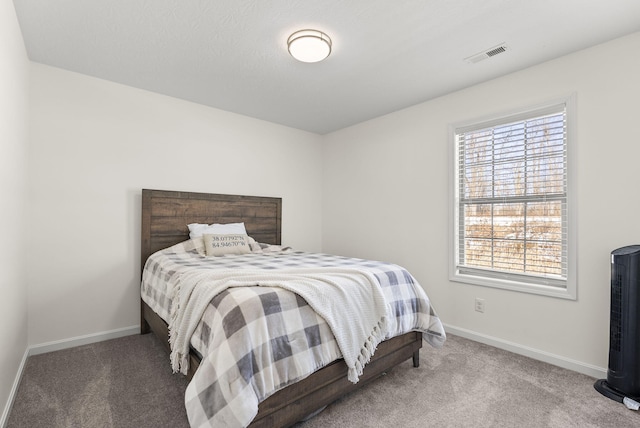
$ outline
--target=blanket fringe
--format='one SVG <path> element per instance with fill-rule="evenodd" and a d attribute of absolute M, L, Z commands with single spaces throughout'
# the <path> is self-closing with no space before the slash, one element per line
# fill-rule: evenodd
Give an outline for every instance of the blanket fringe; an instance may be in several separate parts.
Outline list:
<path fill-rule="evenodd" d="M 354 384 L 359 381 L 359 377 L 363 374 L 364 366 L 369 363 L 375 352 L 379 343 L 383 341 L 387 333 L 387 326 L 386 317 L 383 317 L 374 328 L 370 335 L 365 342 L 355 362 L 354 367 L 349 367 L 348 372 L 348 380 Z"/>
<path fill-rule="evenodd" d="M 176 353 L 172 353 L 170 357 L 173 373 L 177 373 L 179 372 L 187 376 L 189 366 L 188 363 L 188 355 L 189 354 L 185 355 L 179 352 L 174 352 Z"/>
<path fill-rule="evenodd" d="M 174 349 L 176 340 L 178 335 L 175 326 L 180 310 L 180 285 L 179 281 L 171 294 L 172 305 L 170 310 L 169 337 L 170 350 L 174 351 L 170 353 L 170 361 L 172 370 L 174 374 L 179 372 L 185 375 L 187 374 L 189 366 L 188 356 Z"/>

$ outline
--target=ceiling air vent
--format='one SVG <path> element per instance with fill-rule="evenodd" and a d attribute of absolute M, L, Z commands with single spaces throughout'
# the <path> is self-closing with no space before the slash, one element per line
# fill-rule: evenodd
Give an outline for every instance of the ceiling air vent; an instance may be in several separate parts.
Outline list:
<path fill-rule="evenodd" d="M 488 58 L 493 57 L 504 52 L 508 51 L 508 46 L 504 43 L 497 46 L 488 49 L 484 51 L 471 56 L 464 59 L 467 63 L 476 63 Z"/>

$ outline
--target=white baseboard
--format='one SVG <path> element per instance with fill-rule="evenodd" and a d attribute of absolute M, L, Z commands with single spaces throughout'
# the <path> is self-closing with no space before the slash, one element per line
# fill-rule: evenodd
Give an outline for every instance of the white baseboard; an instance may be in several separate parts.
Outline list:
<path fill-rule="evenodd" d="M 501 349 L 554 365 L 580 373 L 599 379 L 607 377 L 607 369 L 595 366 L 582 362 L 546 352 L 501 339 L 465 329 L 445 324 L 445 331 L 448 333 L 489 345 Z"/>
<path fill-rule="evenodd" d="M 102 332 L 49 342 L 41 344 L 29 346 L 25 351 L 24 355 L 18 369 L 15 379 L 0 420 L 0 427 L 5 427 L 20 383 L 27 359 L 30 356 L 66 349 L 74 347 L 122 337 L 140 333 L 140 325 L 128 327 Z"/>
<path fill-rule="evenodd" d="M 25 351 L 21 361 L 6 403 L 0 420 L 0 427 L 5 427 L 8 421 L 9 415 L 11 409 L 19 386 L 27 359 L 29 355 L 29 347 Z"/>
<path fill-rule="evenodd" d="M 96 333 L 55 341 L 29 346 L 29 355 L 35 355 L 69 348 L 103 341 L 122 337 L 140 333 L 140 325 L 132 326 L 108 331 Z"/>

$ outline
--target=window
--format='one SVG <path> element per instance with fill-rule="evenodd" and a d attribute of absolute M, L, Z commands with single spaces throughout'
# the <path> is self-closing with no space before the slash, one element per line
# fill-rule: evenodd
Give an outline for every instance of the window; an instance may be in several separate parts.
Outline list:
<path fill-rule="evenodd" d="M 573 234 L 571 216 L 569 161 L 571 133 L 567 118 L 571 99 L 505 117 L 452 127 L 454 145 L 453 210 L 451 280 L 575 299 L 575 278 Z"/>

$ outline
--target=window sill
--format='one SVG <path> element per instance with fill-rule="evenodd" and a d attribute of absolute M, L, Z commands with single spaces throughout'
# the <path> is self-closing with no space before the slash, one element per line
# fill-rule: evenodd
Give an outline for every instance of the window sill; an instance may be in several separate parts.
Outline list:
<path fill-rule="evenodd" d="M 495 278 L 490 278 L 474 275 L 455 273 L 449 277 L 452 282 L 464 283 L 502 289 L 513 291 L 571 300 L 577 300 L 575 291 L 575 287 L 571 287 L 568 282 L 567 288 L 563 288 L 539 284 L 535 284 Z"/>

